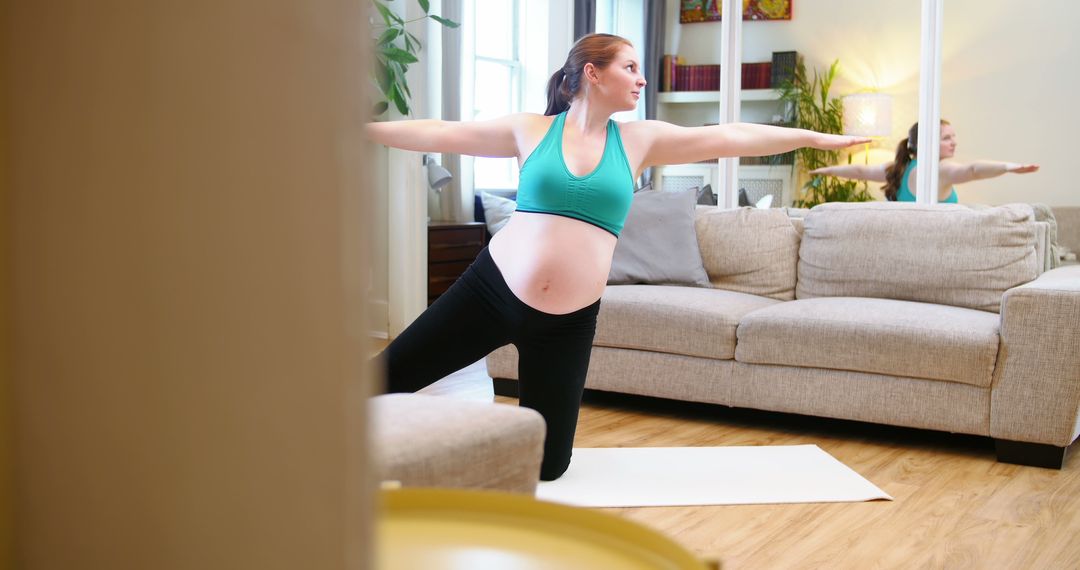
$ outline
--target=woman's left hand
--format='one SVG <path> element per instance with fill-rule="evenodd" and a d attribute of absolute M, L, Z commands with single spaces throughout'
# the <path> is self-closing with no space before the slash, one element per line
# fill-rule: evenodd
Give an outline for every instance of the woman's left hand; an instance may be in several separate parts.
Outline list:
<path fill-rule="evenodd" d="M 809 146 L 816 149 L 823 150 L 836 150 L 859 144 L 865 144 L 871 142 L 871 138 L 865 137 L 820 133 L 816 133 L 815 139 Z"/>
<path fill-rule="evenodd" d="M 1007 171 L 1018 174 L 1023 174 L 1035 172 L 1039 170 L 1039 165 L 1033 164 L 1011 164 L 1007 167 Z"/>

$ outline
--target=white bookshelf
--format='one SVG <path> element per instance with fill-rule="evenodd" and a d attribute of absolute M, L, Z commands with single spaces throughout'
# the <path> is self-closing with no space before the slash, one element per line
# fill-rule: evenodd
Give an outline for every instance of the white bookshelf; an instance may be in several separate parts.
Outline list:
<path fill-rule="evenodd" d="M 720 91 L 676 91 L 674 92 L 662 92 L 658 94 L 658 102 L 663 104 L 682 103 L 720 103 Z M 780 101 L 781 91 L 774 89 L 751 89 L 741 91 L 741 101 L 746 102 L 773 101 Z"/>
<path fill-rule="evenodd" d="M 789 206 L 793 199 L 793 165 L 739 165 L 739 187 L 747 190 L 748 198 L 754 204 L 767 194 L 773 196 L 772 207 Z M 696 163 L 692 164 L 662 166 L 656 170 L 655 189 L 661 191 L 680 191 L 691 187 L 702 188 L 706 184 L 711 185 L 715 194 L 717 189 L 718 167 L 717 163 Z"/>
<path fill-rule="evenodd" d="M 718 122 L 720 91 L 677 91 L 658 93 L 658 119 L 684 126 L 696 126 Z M 752 202 L 769 193 L 774 196 L 773 207 L 790 205 L 793 195 L 793 173 L 791 165 L 740 165 L 739 170 L 739 186 L 746 189 Z M 668 165 L 657 169 L 655 182 L 656 190 L 675 191 L 694 186 L 712 185 L 715 192 L 718 175 L 717 163 L 703 164 Z M 749 89 L 741 91 L 740 120 L 744 122 L 771 123 L 784 116 L 786 103 L 780 100 L 781 91 L 776 89 Z"/>

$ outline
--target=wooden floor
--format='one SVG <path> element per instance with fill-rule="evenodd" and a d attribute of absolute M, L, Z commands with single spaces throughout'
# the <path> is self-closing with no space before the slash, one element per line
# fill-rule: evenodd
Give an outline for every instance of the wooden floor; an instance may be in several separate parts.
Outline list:
<path fill-rule="evenodd" d="M 718 558 L 726 569 L 829 568 L 969 568 L 1007 569 L 1080 568 L 1080 447 L 1073 445 L 1063 471 L 997 464 L 990 439 L 851 422 L 589 392 L 583 405 L 575 443 L 577 447 L 767 445 L 815 444 L 893 496 L 895 501 L 794 505 L 628 508 L 605 510 L 655 528 L 702 556 Z M 429 393 L 472 399 L 492 399 L 490 382 L 482 361 L 425 389 Z M 499 396 L 497 402 L 517 403 L 512 399 Z"/>

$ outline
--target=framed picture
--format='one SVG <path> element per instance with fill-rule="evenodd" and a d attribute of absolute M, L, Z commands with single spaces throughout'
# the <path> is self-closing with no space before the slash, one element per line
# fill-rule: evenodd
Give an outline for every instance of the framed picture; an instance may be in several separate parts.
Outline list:
<path fill-rule="evenodd" d="M 792 0 L 743 0 L 743 20 L 792 20 Z M 680 11 L 680 23 L 689 23 L 721 20 L 722 0 L 681 0 Z"/>

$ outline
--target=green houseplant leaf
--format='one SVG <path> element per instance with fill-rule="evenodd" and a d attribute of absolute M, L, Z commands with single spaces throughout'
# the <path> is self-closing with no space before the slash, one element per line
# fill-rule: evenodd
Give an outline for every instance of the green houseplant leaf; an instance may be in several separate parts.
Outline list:
<path fill-rule="evenodd" d="M 448 19 L 439 16 L 433 15 L 430 17 L 444 26 L 451 28 L 458 28 L 459 24 Z"/>
<path fill-rule="evenodd" d="M 429 18 L 448 28 L 458 28 L 459 24 L 443 17 L 430 14 L 430 0 L 416 0 L 426 16 L 407 21 L 396 14 L 381 0 L 372 0 L 372 4 L 381 18 L 382 25 L 373 23 L 373 30 L 377 35 L 374 52 L 376 61 L 371 70 L 374 84 L 382 98 L 373 105 L 373 111 L 376 116 L 386 112 L 391 104 L 404 115 L 410 114 L 409 102 L 412 97 L 407 81 L 406 74 L 408 65 L 419 62 L 418 55 L 422 48 L 422 44 L 417 37 L 406 29 L 406 25 Z"/>
<path fill-rule="evenodd" d="M 389 46 L 401 33 L 399 29 L 395 28 L 387 28 L 380 36 L 376 42 L 378 46 Z"/>
<path fill-rule="evenodd" d="M 808 79 L 804 63 L 801 58 L 797 63 L 793 79 L 781 86 L 781 99 L 794 106 L 796 116 L 795 127 L 841 135 L 843 128 L 843 107 L 840 99 L 830 97 L 831 86 L 838 69 L 838 60 L 833 62 L 828 71 L 823 75 L 814 70 L 813 79 Z M 825 202 L 846 201 L 870 201 L 874 199 L 869 192 L 867 184 L 852 180 L 842 180 L 834 177 L 812 176 L 803 187 L 803 198 L 794 201 L 795 206 L 808 208 Z M 796 162 L 798 170 L 805 174 L 811 170 L 836 164 L 840 161 L 841 152 L 820 150 L 811 148 L 801 148 L 796 151 Z"/>
<path fill-rule="evenodd" d="M 397 83 L 392 83 L 388 95 L 390 100 L 401 114 L 407 114 L 409 110 L 407 104 L 406 100 L 399 88 Z"/>
<path fill-rule="evenodd" d="M 391 26 L 395 24 L 399 24 L 404 25 L 404 21 L 390 10 L 385 4 L 377 0 L 373 0 L 373 4 L 375 5 L 387 26 Z"/>
<path fill-rule="evenodd" d="M 405 50 L 395 47 L 389 47 L 382 52 L 389 60 L 400 63 L 407 64 L 415 63 L 419 61 L 417 57 Z"/>

